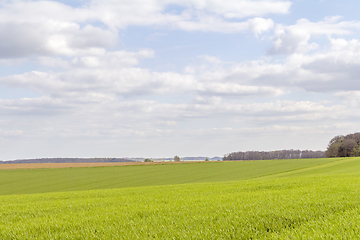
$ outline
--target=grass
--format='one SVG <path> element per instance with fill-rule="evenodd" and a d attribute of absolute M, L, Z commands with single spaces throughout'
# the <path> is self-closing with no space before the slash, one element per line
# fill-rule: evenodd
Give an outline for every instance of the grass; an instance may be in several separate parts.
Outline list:
<path fill-rule="evenodd" d="M 134 186 L 112 189 L 102 189 L 82 191 L 54 192 L 36 194 L 0 195 L 0 239 L 359 239 L 360 233 L 360 157 L 347 159 L 328 159 L 308 161 L 299 160 L 265 161 L 225 163 L 183 164 L 174 166 L 191 183 L 180 181 L 178 176 L 164 175 L 162 166 L 156 171 L 152 168 L 157 166 L 119 167 L 93 168 L 105 174 L 109 168 L 116 173 L 127 170 L 132 171 L 146 172 L 159 173 L 151 182 L 152 186 Z M 156 181 L 164 180 L 167 176 L 170 181 L 177 185 L 155 185 Z M 28 174 L 35 173 L 34 178 L 45 171 L 28 170 Z M 1 177 L 3 173 L 17 175 L 17 171 L 0 171 Z M 89 178 L 103 175 L 85 171 L 86 174 L 92 173 Z M 76 169 L 61 169 L 68 173 Z M 51 185 L 57 191 L 59 186 Z M 50 184 L 46 190 L 51 191 Z"/>
<path fill-rule="evenodd" d="M 208 183 L 101 190 L 23 195 L 1 196 L 0 233 L 1 239 L 165 239 L 313 239 L 357 239 L 360 233 L 360 200 L 359 196 L 360 177 L 356 175 L 339 175 L 335 176 L 283 178 L 267 180 L 252 180 L 224 183 Z"/>

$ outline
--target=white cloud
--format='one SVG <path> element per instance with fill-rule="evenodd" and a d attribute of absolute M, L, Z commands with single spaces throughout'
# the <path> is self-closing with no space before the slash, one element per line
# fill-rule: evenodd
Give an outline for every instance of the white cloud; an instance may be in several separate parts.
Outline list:
<path fill-rule="evenodd" d="M 250 28 L 256 35 L 258 35 L 272 28 L 273 28 L 274 24 L 273 20 L 269 19 L 259 18 L 256 18 L 248 20 L 248 22 L 250 25 L 249 29 Z"/>
<path fill-rule="evenodd" d="M 25 87 L 46 94 L 57 95 L 64 95 L 86 93 L 109 93 L 122 96 L 153 96 L 157 94 L 187 94 L 208 96 L 237 97 L 250 96 L 254 97 L 265 96 L 279 96 L 289 92 L 293 88 L 302 88 L 308 91 L 317 92 L 324 92 L 338 90 L 355 90 L 360 89 L 358 81 L 360 47 L 358 40 L 331 39 L 333 46 L 329 51 L 311 55 L 301 54 L 294 54 L 290 56 L 282 63 L 264 59 L 262 60 L 246 61 L 241 63 L 225 62 L 210 56 L 202 56 L 198 65 L 191 65 L 185 68 L 185 75 L 173 72 L 158 72 L 135 67 L 142 58 L 154 57 L 154 51 L 147 49 L 136 52 L 119 51 L 73 58 L 70 62 L 59 58 L 39 57 L 38 61 L 45 65 L 52 66 L 64 67 L 66 71 L 60 72 L 45 72 L 35 71 L 1 78 L 0 83 L 15 87 Z M 341 82 L 336 80 L 342 78 Z"/>
<path fill-rule="evenodd" d="M 343 91 L 339 92 L 334 94 L 334 95 L 343 101 L 345 105 L 350 106 L 354 108 L 358 108 L 360 105 L 360 91 Z"/>
<path fill-rule="evenodd" d="M 108 52 L 104 53 L 104 54 L 85 56 L 78 58 L 74 58 L 71 62 L 74 66 L 78 67 L 101 68 L 106 68 L 108 69 L 130 67 L 139 64 L 139 59 L 150 58 L 154 57 L 155 53 L 152 49 L 144 49 L 137 52 L 120 51 Z"/>
<path fill-rule="evenodd" d="M 317 49 L 320 46 L 314 42 L 310 43 L 310 38 L 313 36 L 326 35 L 324 36 L 330 37 L 336 35 L 338 36 L 343 35 L 348 35 L 356 30 L 360 29 L 360 22 L 356 21 L 346 21 L 338 22 L 341 18 L 337 16 L 335 17 L 325 18 L 325 21 L 315 22 L 311 22 L 306 19 L 301 19 L 296 22 L 296 24 L 288 26 L 280 25 L 281 24 L 276 25 L 275 34 L 272 47 L 269 51 L 270 54 L 284 54 L 301 53 L 305 53 L 309 51 Z"/>
<path fill-rule="evenodd" d="M 142 50 L 138 52 L 129 52 L 121 51 L 108 53 L 102 56 L 89 56 L 78 58 L 74 58 L 70 63 L 59 59 L 39 58 L 49 66 L 61 66 L 68 67 L 62 72 L 46 72 L 34 71 L 22 74 L 8 76 L 0 78 L 0 83 L 12 87 L 16 87 L 27 88 L 47 95 L 58 96 L 69 96 L 73 94 L 100 93 L 112 94 L 126 97 L 164 95 L 172 94 L 181 95 L 189 93 L 195 95 L 234 97 L 256 97 L 277 96 L 285 94 L 286 91 L 280 87 L 251 85 L 251 81 L 240 82 L 226 79 L 230 75 L 235 72 L 225 73 L 229 69 L 222 69 L 217 72 L 210 72 L 206 70 L 197 75 L 189 74 L 181 74 L 173 72 L 157 72 L 146 69 L 136 68 L 133 65 L 137 64 L 140 58 L 149 57 L 153 56 L 154 52 L 150 50 Z M 258 71 L 257 67 L 252 71 Z M 247 79 L 251 79 L 250 75 Z"/>
<path fill-rule="evenodd" d="M 328 106 L 322 103 L 303 101 L 298 102 L 294 101 L 279 101 L 267 103 L 241 103 L 229 102 L 218 97 L 203 101 L 198 98 L 196 102 L 175 104 L 169 103 L 162 103 L 150 100 L 135 100 L 119 101 L 118 98 L 102 94 L 89 93 L 80 95 L 73 95 L 66 98 L 46 97 L 0 100 L 0 109 L 3 116 L 10 115 L 76 115 L 80 117 L 79 122 L 83 115 L 89 117 L 103 116 L 113 112 L 111 121 L 113 124 L 115 120 L 127 115 L 127 119 L 121 123 L 130 122 L 134 123 L 137 118 L 141 123 L 145 120 L 167 123 L 172 123 L 190 118 L 217 117 L 220 113 L 229 116 L 238 116 L 239 114 L 250 121 L 253 117 L 280 118 L 286 116 L 294 116 L 311 115 L 315 113 L 321 113 L 323 117 L 333 115 L 333 110 L 339 110 L 340 105 Z"/>
<path fill-rule="evenodd" d="M 0 43 L 0 58 L 12 58 L 25 57 L 35 55 L 55 55 L 72 56 L 90 54 L 101 54 L 105 52 L 105 48 L 114 47 L 118 40 L 116 34 L 112 32 L 88 25 L 81 29 L 77 23 L 61 22 L 50 20 L 45 21 L 37 22 L 30 21 L 22 23 L 9 22 L 0 23 L 0 37 L 2 40 Z"/>
<path fill-rule="evenodd" d="M 12 115 L 36 116 L 60 114 L 60 113 L 65 114 L 71 108 L 72 108 L 71 104 L 66 103 L 66 100 L 62 99 L 56 99 L 48 97 L 41 97 L 39 98 L 33 98 L 11 99 L 0 99 L 0 110 L 3 116 Z"/>
<path fill-rule="evenodd" d="M 271 19 L 258 18 L 250 19 L 244 22 L 227 22 L 217 17 L 206 15 L 200 17 L 198 21 L 189 20 L 187 21 L 180 21 L 176 23 L 175 27 L 183 30 L 190 31 L 218 32 L 227 33 L 239 32 L 243 32 L 249 30 L 253 31 L 257 35 L 261 34 L 266 31 L 272 28 L 274 23 Z"/>
<path fill-rule="evenodd" d="M 0 37 L 2 40 L 0 43 L 0 58 L 8 58 L 25 57 L 33 55 L 62 55 L 69 56 L 101 53 L 106 48 L 114 47 L 119 41 L 116 31 L 111 31 L 87 24 L 85 21 L 91 19 L 92 14 L 83 9 L 75 9 L 66 5 L 53 1 L 15 1 L 7 4 L 0 9 Z"/>
<path fill-rule="evenodd" d="M 116 46 L 119 42 L 118 35 L 118 30 L 134 25 L 147 26 L 160 26 L 188 31 L 237 32 L 252 31 L 257 35 L 272 28 L 274 23 L 271 19 L 266 19 L 259 17 L 272 13 L 281 14 L 288 13 L 291 3 L 287 1 L 246 1 L 248 0 L 222 2 L 214 0 L 200 1 L 179 1 L 175 0 L 163 1 L 158 0 L 116 1 L 106 0 L 98 1 L 94 0 L 81 7 L 75 8 L 53 1 L 24 1 L 6 2 L 0 9 L 0 58 L 18 58 L 36 55 L 56 55 L 71 56 L 93 54 L 103 54 L 106 49 Z M 187 8 L 179 14 L 175 14 L 164 12 L 169 4 Z M 227 21 L 227 18 L 243 18 L 246 17 L 254 17 L 254 18 L 239 22 Z M 95 26 L 94 23 L 102 23 L 102 27 Z"/>
<path fill-rule="evenodd" d="M 260 86 L 251 86 L 241 85 L 234 83 L 204 83 L 200 84 L 199 89 L 200 93 L 207 95 L 231 96 L 236 96 L 240 97 L 247 96 L 278 96 L 284 94 L 283 90 L 272 87 Z"/>
<path fill-rule="evenodd" d="M 264 1 L 234 0 L 227 1 L 213 0 L 208 0 L 206 1 L 190 1 L 195 9 L 206 10 L 223 16 L 226 18 L 243 18 L 253 16 L 262 16 L 274 13 L 279 14 L 289 14 L 289 9 L 292 3 L 289 1 Z M 187 2 L 186 0 L 181 2 Z"/>
<path fill-rule="evenodd" d="M 102 22 L 106 23 L 109 26 L 121 28 L 131 25 L 148 25 L 173 26 L 188 30 L 200 30 L 209 31 L 211 28 L 210 24 L 222 25 L 227 28 L 233 28 L 233 31 L 243 30 L 242 24 L 231 24 L 224 19 L 231 18 L 260 17 L 270 14 L 287 14 L 291 5 L 290 1 L 256 1 L 240 0 L 236 1 L 202 0 L 191 1 L 185 0 L 168 0 L 162 1 L 158 0 L 114 1 L 110 0 L 106 1 L 95 0 L 91 2 L 89 9 L 94 11 L 94 8 L 98 12 Z M 164 12 L 167 6 L 172 4 L 186 9 L 179 14 L 175 14 L 171 12 Z M 225 20 L 221 22 L 216 22 L 215 19 L 219 20 L 222 18 Z M 221 30 L 217 26 L 213 29 Z"/>
<path fill-rule="evenodd" d="M 360 91 L 342 91 L 337 93 L 334 95 L 343 99 L 352 99 L 360 101 Z"/>
<path fill-rule="evenodd" d="M 1 129 L 0 130 L 0 137 L 7 137 L 18 136 L 23 134 L 23 131 L 21 130 L 17 130 L 5 131 Z"/>
<path fill-rule="evenodd" d="M 219 59 L 208 56 L 204 56 L 199 60 L 197 65 L 190 65 L 185 68 L 185 73 L 197 75 L 204 83 L 209 91 L 213 91 L 210 86 L 215 85 L 214 91 L 220 93 L 226 86 L 234 92 L 242 86 L 253 86 L 250 88 L 261 87 L 267 87 L 268 93 L 272 92 L 271 96 L 277 96 L 295 89 L 302 89 L 309 92 L 328 92 L 341 91 L 360 90 L 359 73 L 360 75 L 360 42 L 356 39 L 346 40 L 342 38 L 329 38 L 330 47 L 313 53 L 293 53 L 280 61 L 271 57 L 250 61 L 244 61 L 239 63 L 233 62 L 224 62 Z M 221 87 L 215 84 L 221 82 Z"/>

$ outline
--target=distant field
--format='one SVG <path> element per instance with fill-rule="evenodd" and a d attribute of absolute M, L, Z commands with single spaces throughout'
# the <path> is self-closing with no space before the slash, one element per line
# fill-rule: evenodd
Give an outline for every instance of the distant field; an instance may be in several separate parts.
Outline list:
<path fill-rule="evenodd" d="M 327 166 L 326 164 L 339 161 L 339 159 L 304 159 L 298 160 L 293 160 L 246 161 L 232 162 L 207 162 L 153 165 L 100 167 L 84 168 L 44 169 L 32 169 L 0 170 L 0 195 L 15 194 L 23 194 L 51 192 L 103 189 L 163 185 L 169 185 L 190 183 L 209 182 L 233 181 L 249 179 L 289 172 L 306 168 L 318 166 Z"/>
<path fill-rule="evenodd" d="M 167 164 L 177 164 L 177 162 L 91 162 L 89 163 L 27 163 L 5 164 L 0 164 L 0 170 L 9 169 L 32 169 L 53 168 L 66 168 L 87 167 L 95 167 L 116 166 L 141 165 L 146 165 Z M 178 162 L 181 163 L 185 163 L 183 162 Z"/>
<path fill-rule="evenodd" d="M 166 165 L 54 169 L 5 170 L 0 171 L 0 189 L 1 193 L 0 200 L 0 239 L 236 239 L 359 239 L 360 233 L 360 158 L 347 158 L 343 159 L 314 159 L 238 162 L 219 162 Z M 8 195 L 17 193 L 45 192 L 49 193 Z"/>

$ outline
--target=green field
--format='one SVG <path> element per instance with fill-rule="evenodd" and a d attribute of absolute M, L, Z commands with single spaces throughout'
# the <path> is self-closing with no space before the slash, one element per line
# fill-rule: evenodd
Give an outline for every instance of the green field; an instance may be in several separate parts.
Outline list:
<path fill-rule="evenodd" d="M 197 163 L 166 165 L 83 168 L 23 170 L 0 170 L 0 239 L 359 239 L 360 231 L 360 158 L 344 158 L 342 159 L 316 159 Z"/>
<path fill-rule="evenodd" d="M 284 172 L 290 172 L 299 169 L 307 168 L 339 161 L 339 159 L 304 159 L 302 160 L 282 160 L 260 161 L 226 162 L 208 162 L 158 165 L 138 166 L 128 166 L 106 167 L 54 169 L 42 169 L 0 170 L 0 195 L 13 194 L 21 194 L 84 190 L 105 189 L 131 187 L 183 184 L 192 183 L 211 182 L 234 181 L 256 178 Z"/>

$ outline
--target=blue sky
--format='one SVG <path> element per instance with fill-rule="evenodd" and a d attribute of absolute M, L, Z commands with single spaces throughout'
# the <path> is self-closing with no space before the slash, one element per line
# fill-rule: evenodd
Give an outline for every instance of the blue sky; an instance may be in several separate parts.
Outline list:
<path fill-rule="evenodd" d="M 358 16 L 359 1 L 252 0 L 140 0 L 44 1 L 0 0 L 0 160 L 48 157 L 131 157 L 220 156 L 233 151 L 291 149 L 325 150 L 328 142 L 335 135 L 357 132 L 359 119 L 360 75 L 360 20 Z"/>

